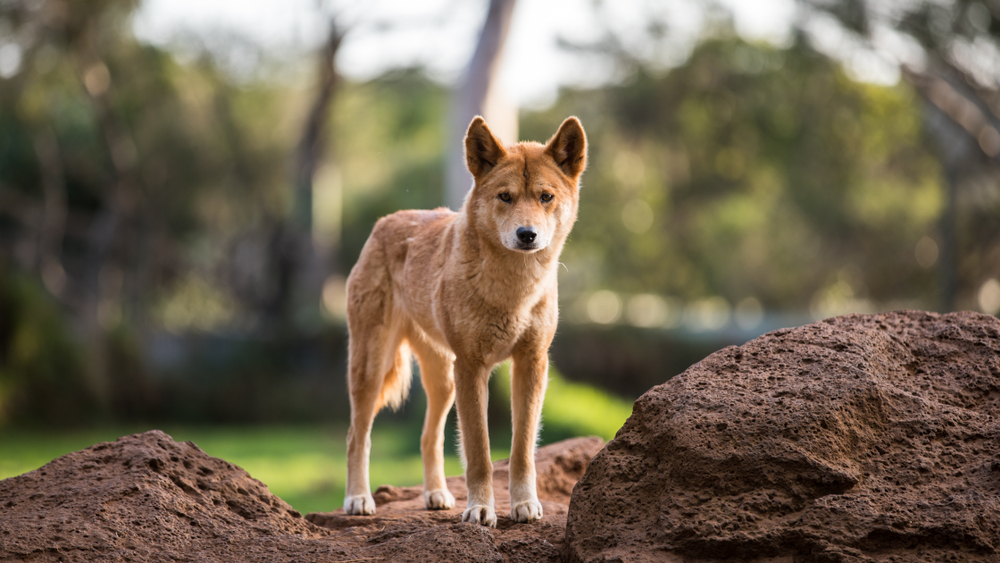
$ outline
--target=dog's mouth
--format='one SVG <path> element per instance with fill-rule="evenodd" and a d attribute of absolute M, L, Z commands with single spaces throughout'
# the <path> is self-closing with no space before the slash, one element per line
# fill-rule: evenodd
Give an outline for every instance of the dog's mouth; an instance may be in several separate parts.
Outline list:
<path fill-rule="evenodd" d="M 533 242 L 531 243 L 518 243 L 514 250 L 529 253 L 537 251 L 542 248 L 538 243 Z"/>

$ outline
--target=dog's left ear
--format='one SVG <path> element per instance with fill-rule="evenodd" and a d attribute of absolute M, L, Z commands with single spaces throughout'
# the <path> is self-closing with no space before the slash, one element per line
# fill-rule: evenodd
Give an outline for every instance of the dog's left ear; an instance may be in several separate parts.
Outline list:
<path fill-rule="evenodd" d="M 576 180 L 583 171 L 586 165 L 586 136 L 580 121 L 575 117 L 569 117 L 562 124 L 557 132 L 548 142 L 545 149 L 545 153 L 552 157 L 559 168 L 568 176 Z"/>

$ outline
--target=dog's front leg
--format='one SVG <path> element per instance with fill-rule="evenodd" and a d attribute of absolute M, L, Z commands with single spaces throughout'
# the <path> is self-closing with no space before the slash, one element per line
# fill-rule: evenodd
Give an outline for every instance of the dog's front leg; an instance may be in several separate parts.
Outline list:
<path fill-rule="evenodd" d="M 543 514 L 536 490 L 535 449 L 547 381 L 548 359 L 544 350 L 515 350 L 513 356 L 511 385 L 513 436 L 510 462 L 509 487 L 511 498 L 511 518 L 516 522 L 532 522 L 540 519 Z"/>
<path fill-rule="evenodd" d="M 455 367 L 456 400 L 461 436 L 461 443 L 465 465 L 465 473 L 468 496 L 467 508 L 463 514 L 463 521 L 496 527 L 495 503 L 492 482 L 492 465 L 490 457 L 487 415 L 489 369 L 483 365 L 457 361 Z"/>

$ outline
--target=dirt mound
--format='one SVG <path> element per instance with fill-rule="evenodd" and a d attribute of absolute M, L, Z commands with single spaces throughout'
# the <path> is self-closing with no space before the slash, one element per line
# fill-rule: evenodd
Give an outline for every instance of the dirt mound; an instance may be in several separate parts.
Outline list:
<path fill-rule="evenodd" d="M 678 561 L 696 558 L 711 561 L 1000 561 L 1000 423 L 1000 320 L 975 313 L 939 314 L 903 312 L 866 316 L 854 315 L 771 333 L 742 346 L 723 349 L 639 398 L 626 425 L 595 459 L 575 489 L 568 519 L 567 541 L 572 561 Z"/>
<path fill-rule="evenodd" d="M 304 554 L 331 547 L 320 540 L 330 534 L 310 524 L 302 516 L 238 466 L 207 455 L 191 442 L 177 443 L 161 431 L 151 431 L 95 446 L 63 456 L 32 472 L 0 482 L 0 557 L 38 561 L 134 561 L 271 560 L 277 543 L 290 543 L 288 551 Z"/>
<path fill-rule="evenodd" d="M 342 513 L 302 516 L 239 467 L 206 454 L 191 442 L 177 443 L 161 431 L 149 431 L 71 453 L 25 475 L 0 481 L 0 561 L 306 561 L 318 562 L 367 561 L 554 561 L 562 544 L 570 489 L 603 443 L 597 438 L 571 440 L 540 449 L 538 462 L 539 492 L 547 513 L 541 524 L 516 525 L 502 519 L 498 531 L 460 522 L 460 511 L 434 512 L 423 510 L 419 488 L 382 487 L 377 495 L 380 513 L 372 517 L 344 517 Z M 497 500 L 502 503 L 506 497 L 506 462 L 496 463 Z M 454 493 L 465 492 L 460 477 L 448 481 Z M 339 529 L 333 530 L 312 524 L 310 520 Z"/>

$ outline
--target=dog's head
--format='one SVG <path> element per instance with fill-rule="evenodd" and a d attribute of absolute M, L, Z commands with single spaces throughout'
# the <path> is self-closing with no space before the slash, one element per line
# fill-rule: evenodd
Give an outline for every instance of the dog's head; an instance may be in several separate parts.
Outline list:
<path fill-rule="evenodd" d="M 476 182 L 465 203 L 465 210 L 477 230 L 487 238 L 512 251 L 530 253 L 552 248 L 559 250 L 576 219 L 579 197 L 579 179 L 586 165 L 586 136 L 578 118 L 567 118 L 547 144 L 525 142 L 505 148 L 493 134 L 481 117 L 476 117 L 470 125 L 465 140 L 467 164 Z"/>

